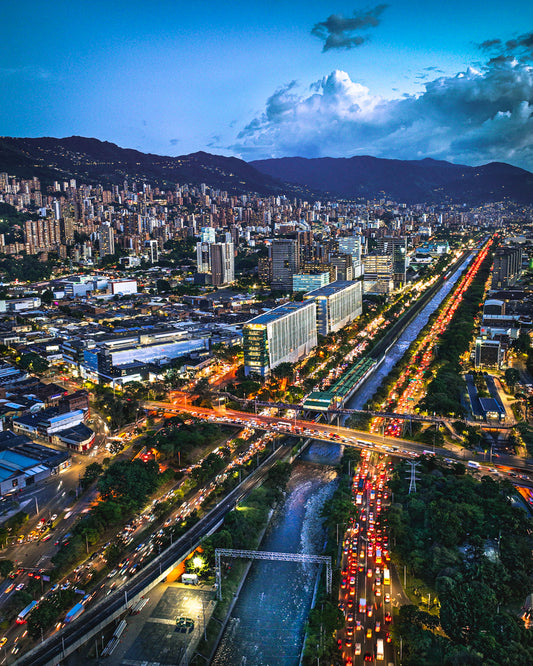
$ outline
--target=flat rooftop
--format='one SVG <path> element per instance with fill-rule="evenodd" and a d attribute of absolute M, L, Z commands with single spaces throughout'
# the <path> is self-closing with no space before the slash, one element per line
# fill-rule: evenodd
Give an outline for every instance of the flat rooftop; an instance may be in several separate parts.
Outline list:
<path fill-rule="evenodd" d="M 312 301 L 307 300 L 300 302 L 290 302 L 277 307 L 270 311 L 260 315 L 246 322 L 246 324 L 267 324 L 289 314 L 314 304 Z"/>
<path fill-rule="evenodd" d="M 304 299 L 309 299 L 313 297 L 318 297 L 322 296 L 327 297 L 339 292 L 358 283 L 355 281 L 336 281 L 324 286 L 309 292 L 305 295 Z"/>

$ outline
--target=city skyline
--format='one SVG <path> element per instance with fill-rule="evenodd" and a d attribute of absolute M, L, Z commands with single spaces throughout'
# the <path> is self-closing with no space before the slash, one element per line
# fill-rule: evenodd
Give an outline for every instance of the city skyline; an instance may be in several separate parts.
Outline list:
<path fill-rule="evenodd" d="M 532 171 L 533 39 L 533 7 L 522 0 L 502 14 L 501 4 L 488 0 L 480 11 L 478 3 L 453 1 L 438 7 L 430 3 L 400 1 L 367 5 L 356 2 L 237 3 L 224 7 L 209 0 L 191 7 L 182 3 L 157 2 L 148 12 L 145 4 L 117 2 L 110 7 L 101 2 L 56 3 L 54 14 L 43 14 L 42 7 L 32 0 L 23 14 L 12 6 L 5 11 L 5 37 L 2 45 L 0 134 L 6 136 L 91 136 L 155 154 L 178 155 L 202 150 L 249 160 L 281 156 L 338 157 L 367 154 L 379 157 L 410 159 L 432 157 L 470 165 L 502 160 Z"/>

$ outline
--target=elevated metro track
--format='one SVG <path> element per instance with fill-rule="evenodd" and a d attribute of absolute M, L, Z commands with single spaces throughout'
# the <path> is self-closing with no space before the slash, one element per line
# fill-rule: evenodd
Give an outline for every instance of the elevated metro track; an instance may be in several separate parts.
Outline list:
<path fill-rule="evenodd" d="M 359 414 L 377 417 L 433 423 L 444 423 L 447 419 L 441 417 L 417 414 L 402 413 L 365 410 L 337 407 L 330 407 L 323 414 L 341 415 L 350 416 L 350 415 Z M 239 398 L 226 392 L 218 392 L 217 395 L 227 397 L 233 401 L 255 406 L 261 408 L 266 408 L 287 409 L 299 412 L 310 412 L 315 411 L 303 405 L 279 402 L 258 401 L 253 399 Z M 197 409 L 194 407 L 189 407 L 189 409 Z"/>

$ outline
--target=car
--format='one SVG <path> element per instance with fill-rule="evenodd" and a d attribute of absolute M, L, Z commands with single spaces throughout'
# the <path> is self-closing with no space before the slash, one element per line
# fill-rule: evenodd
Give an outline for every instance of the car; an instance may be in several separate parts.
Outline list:
<path fill-rule="evenodd" d="M 17 585 L 15 589 L 17 590 L 15 591 L 20 591 L 25 588 L 23 587 L 25 586 L 24 583 L 21 583 Z"/>
<path fill-rule="evenodd" d="M 61 586 L 61 590 L 63 590 L 63 591 L 69 588 L 71 584 L 70 583 L 68 580 L 66 581 Z"/>
<path fill-rule="evenodd" d="M 364 661 L 367 662 L 371 662 L 373 661 L 373 657 L 372 653 L 368 652 L 366 652 L 364 656 Z"/>
<path fill-rule="evenodd" d="M 387 643 L 391 643 L 392 641 L 391 635 L 390 632 L 387 632 L 385 638 L 385 639 Z"/>
<path fill-rule="evenodd" d="M 380 621 L 376 621 L 375 628 L 375 632 L 378 633 L 379 633 L 381 629 L 381 625 Z"/>
<path fill-rule="evenodd" d="M 353 623 L 354 618 L 353 613 L 348 613 L 346 618 L 348 623 Z"/>
<path fill-rule="evenodd" d="M 355 646 L 355 654 L 356 656 L 361 655 L 361 645 L 360 643 L 356 643 Z"/>
<path fill-rule="evenodd" d="M 372 637 L 372 628 L 368 627 L 366 633 L 366 637 L 367 639 L 371 639 Z"/>
<path fill-rule="evenodd" d="M 8 637 L 3 637 L 0 641 L 0 647 L 2 647 L 6 644 L 8 639 L 6 638 Z"/>
<path fill-rule="evenodd" d="M 352 639 L 348 637 L 347 637 L 345 641 L 345 644 L 346 648 L 351 648 L 352 646 Z"/>
<path fill-rule="evenodd" d="M 385 593 L 384 599 L 385 603 L 390 603 L 391 600 L 390 593 Z"/>
<path fill-rule="evenodd" d="M 355 624 L 356 631 L 360 630 L 362 629 L 362 625 L 360 620 L 356 620 L 356 626 Z"/>
<path fill-rule="evenodd" d="M 385 616 L 385 622 L 388 624 L 392 622 L 392 617 L 390 613 L 386 613 Z"/>
<path fill-rule="evenodd" d="M 371 578 L 373 574 L 372 569 L 368 569 L 367 573 L 367 577 L 370 578 Z"/>
<path fill-rule="evenodd" d="M 372 606 L 369 606 L 367 610 L 367 617 L 371 618 L 373 614 L 373 610 Z"/>
<path fill-rule="evenodd" d="M 51 592 L 55 592 L 59 587 L 59 585 L 58 583 L 54 583 L 51 587 L 50 590 Z"/>
<path fill-rule="evenodd" d="M 4 593 L 7 594 L 13 590 L 15 586 L 14 583 L 11 583 L 6 589 Z"/>
<path fill-rule="evenodd" d="M 350 625 L 346 627 L 346 635 L 349 637 L 353 637 L 354 630 L 353 625 Z"/>

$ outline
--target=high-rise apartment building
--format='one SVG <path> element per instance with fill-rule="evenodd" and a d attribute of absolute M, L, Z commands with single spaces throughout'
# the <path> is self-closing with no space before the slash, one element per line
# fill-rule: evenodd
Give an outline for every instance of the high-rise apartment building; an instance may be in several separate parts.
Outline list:
<path fill-rule="evenodd" d="M 377 254 L 382 255 L 390 255 L 392 258 L 392 267 L 394 288 L 400 288 L 404 286 L 406 282 L 407 260 L 407 239 L 404 237 L 394 237 L 386 236 L 378 240 Z"/>
<path fill-rule="evenodd" d="M 146 250 L 148 254 L 149 261 L 153 264 L 157 263 L 159 259 L 159 246 L 157 240 L 147 240 L 144 244 Z"/>
<path fill-rule="evenodd" d="M 336 281 L 352 281 L 354 278 L 354 274 L 352 256 L 349 254 L 332 254 L 330 257 L 330 264 L 336 269 Z"/>
<path fill-rule="evenodd" d="M 363 285 L 364 293 L 372 294 L 389 295 L 394 290 L 393 271 L 393 260 L 392 255 L 368 255 L 364 257 L 364 272 Z"/>
<path fill-rule="evenodd" d="M 260 282 L 264 284 L 270 284 L 272 279 L 272 272 L 271 259 L 268 257 L 260 257 L 258 260 L 258 277 Z"/>
<path fill-rule="evenodd" d="M 352 279 L 357 279 L 361 277 L 363 268 L 362 257 L 362 245 L 360 236 L 350 236 L 346 237 L 342 237 L 338 239 L 338 248 L 340 254 L 350 255 L 352 259 L 352 271 L 353 275 Z"/>
<path fill-rule="evenodd" d="M 36 220 L 27 220 L 24 224 L 25 241 L 28 254 L 34 254 L 41 251 L 46 251 L 57 248 L 61 241 L 60 223 L 57 219 L 44 218 Z"/>
<path fill-rule="evenodd" d="M 218 286 L 234 283 L 234 256 L 233 243 L 209 243 L 210 253 L 210 270 L 212 278 L 212 285 Z"/>
<path fill-rule="evenodd" d="M 115 253 L 114 236 L 114 230 L 111 226 L 107 225 L 101 225 L 98 234 L 99 248 L 100 256 L 110 255 Z"/>
<path fill-rule="evenodd" d="M 200 242 L 196 244 L 197 260 L 197 272 L 201 274 L 206 274 L 210 272 L 210 249 L 210 243 L 204 242 Z"/>
<path fill-rule="evenodd" d="M 494 262 L 492 275 L 491 290 L 505 289 L 514 285 L 521 274 L 522 258 L 522 249 L 519 247 L 503 247 L 497 249 L 494 256 Z"/>
<path fill-rule="evenodd" d="M 292 279 L 294 274 L 298 272 L 300 263 L 299 250 L 297 241 L 292 239 L 277 239 L 273 241 L 270 249 L 271 253 L 272 269 L 272 280 L 271 284 L 272 288 L 292 291 Z"/>
<path fill-rule="evenodd" d="M 216 286 L 233 283 L 234 279 L 234 248 L 233 243 L 221 243 L 199 242 L 197 245 L 197 274 L 207 276 L 203 279 Z"/>

